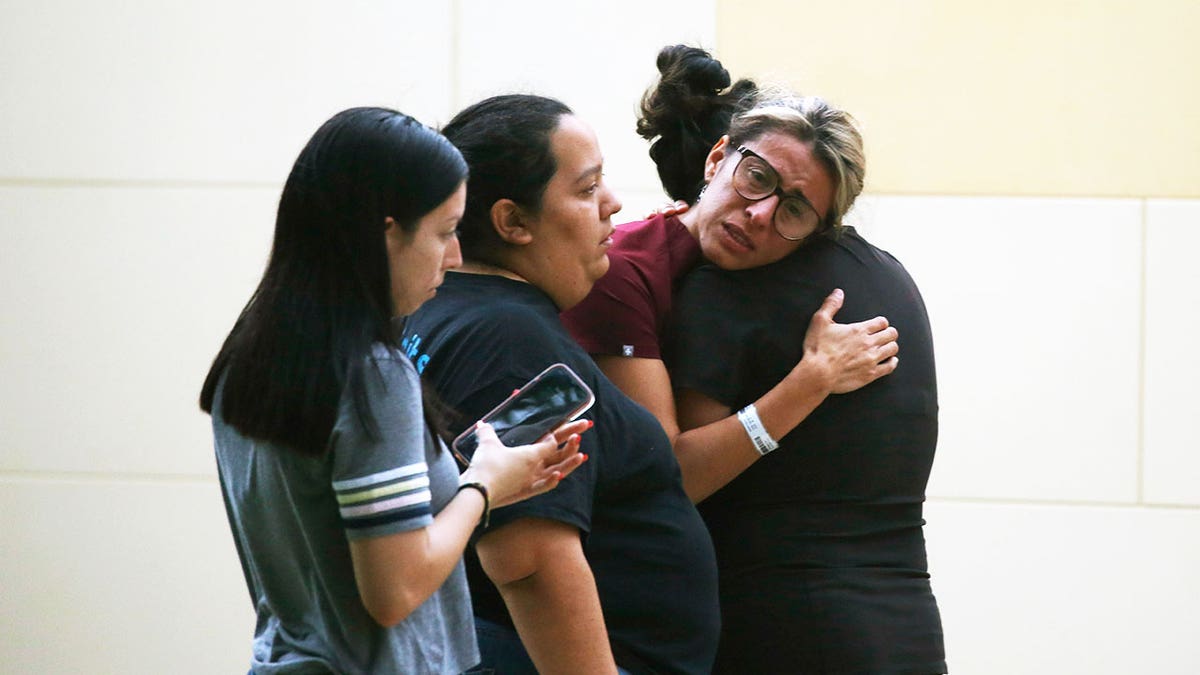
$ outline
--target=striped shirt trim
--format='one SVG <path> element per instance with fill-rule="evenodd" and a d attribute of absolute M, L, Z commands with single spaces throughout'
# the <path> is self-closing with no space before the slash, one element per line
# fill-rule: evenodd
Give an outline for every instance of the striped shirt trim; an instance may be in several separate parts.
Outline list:
<path fill-rule="evenodd" d="M 432 512 L 431 506 L 427 503 L 420 506 L 415 506 L 398 514 L 390 514 L 342 521 L 344 526 L 348 530 L 373 528 L 391 524 L 397 522 L 431 516 Z"/>
<path fill-rule="evenodd" d="M 429 503 L 431 499 L 431 494 L 427 489 L 392 499 L 386 500 L 350 507 L 344 507 L 339 510 L 343 518 L 359 517 L 373 515 L 416 504 Z"/>
<path fill-rule="evenodd" d="M 431 515 L 431 498 L 426 462 L 419 462 L 409 465 L 357 478 L 333 482 L 343 526 L 349 529 L 372 528 Z"/>
<path fill-rule="evenodd" d="M 369 485 L 384 483 L 408 476 L 427 473 L 428 469 L 426 462 L 419 462 L 408 465 L 358 478 L 335 481 L 331 484 L 336 492 L 341 492 Z"/>
<path fill-rule="evenodd" d="M 429 478 L 425 474 L 410 479 L 397 482 L 388 485 L 346 493 L 338 493 L 337 498 L 340 506 L 346 506 L 363 502 L 376 500 L 424 488 L 429 488 Z"/>

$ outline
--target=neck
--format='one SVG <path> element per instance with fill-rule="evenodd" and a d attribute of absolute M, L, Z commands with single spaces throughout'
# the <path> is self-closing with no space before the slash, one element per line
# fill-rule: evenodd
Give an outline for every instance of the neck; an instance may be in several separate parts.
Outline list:
<path fill-rule="evenodd" d="M 699 218 L 699 213 L 697 209 L 699 205 L 698 200 L 697 203 L 690 206 L 688 210 L 683 213 L 678 215 L 677 217 L 694 239 L 699 240 L 699 232 L 698 228 Z"/>
<path fill-rule="evenodd" d="M 522 275 L 510 269 L 486 263 L 475 261 L 465 261 L 462 266 L 453 271 L 470 274 L 497 276 L 528 284 L 535 287 L 548 296 L 559 310 L 563 311 L 583 300 L 591 286 L 586 289 L 580 294 L 577 289 L 569 284 L 563 285 L 561 275 L 544 276 L 536 267 L 528 269 L 528 274 Z"/>
<path fill-rule="evenodd" d="M 525 283 L 529 283 L 527 279 L 516 273 L 510 270 L 487 263 L 476 261 L 464 261 L 462 265 L 454 271 L 463 273 L 472 274 L 498 276 Z"/>

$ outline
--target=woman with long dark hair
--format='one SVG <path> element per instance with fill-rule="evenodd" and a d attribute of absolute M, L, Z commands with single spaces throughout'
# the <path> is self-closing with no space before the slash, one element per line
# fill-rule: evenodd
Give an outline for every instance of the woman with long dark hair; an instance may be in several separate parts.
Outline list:
<path fill-rule="evenodd" d="M 406 115 L 380 108 L 355 108 L 336 114 L 316 132 L 296 161 L 281 196 L 270 260 L 260 283 L 219 352 L 203 386 L 200 406 L 212 415 L 218 471 L 228 516 L 257 618 L 250 672 L 462 672 L 479 661 L 461 554 L 477 523 L 488 519 L 489 510 L 550 489 L 584 460 L 577 452 L 585 422 L 565 426 L 537 444 L 505 449 L 487 426 L 480 426 L 481 445 L 470 468 L 463 475 L 432 429 L 437 425 L 412 364 L 398 348 L 396 318 L 410 314 L 435 293 L 446 271 L 461 263 L 456 231 L 464 209 L 467 168 L 459 152 L 441 136 Z"/>

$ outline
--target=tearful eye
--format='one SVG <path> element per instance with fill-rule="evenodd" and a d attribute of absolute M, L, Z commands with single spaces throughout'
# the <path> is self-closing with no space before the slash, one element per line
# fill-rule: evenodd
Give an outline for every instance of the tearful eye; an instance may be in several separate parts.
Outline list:
<path fill-rule="evenodd" d="M 773 175 L 765 168 L 757 165 L 751 165 L 746 168 L 745 175 L 751 187 L 757 191 L 769 191 L 773 188 L 775 183 Z"/>
<path fill-rule="evenodd" d="M 789 217 L 799 220 L 804 219 L 810 210 L 805 203 L 796 200 L 788 200 L 785 206 L 785 211 Z"/>

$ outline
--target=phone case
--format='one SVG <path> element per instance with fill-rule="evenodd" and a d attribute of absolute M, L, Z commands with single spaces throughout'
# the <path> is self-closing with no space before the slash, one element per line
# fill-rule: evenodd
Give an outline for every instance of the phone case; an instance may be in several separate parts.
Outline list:
<path fill-rule="evenodd" d="M 578 417 L 594 404 L 594 394 L 578 375 L 564 363 L 556 363 L 544 370 L 486 414 L 481 421 L 491 423 L 502 443 L 512 446 L 532 443 L 559 426 Z M 452 441 L 451 448 L 455 456 L 464 466 L 468 466 L 476 448 L 475 425 L 471 426 Z"/>

